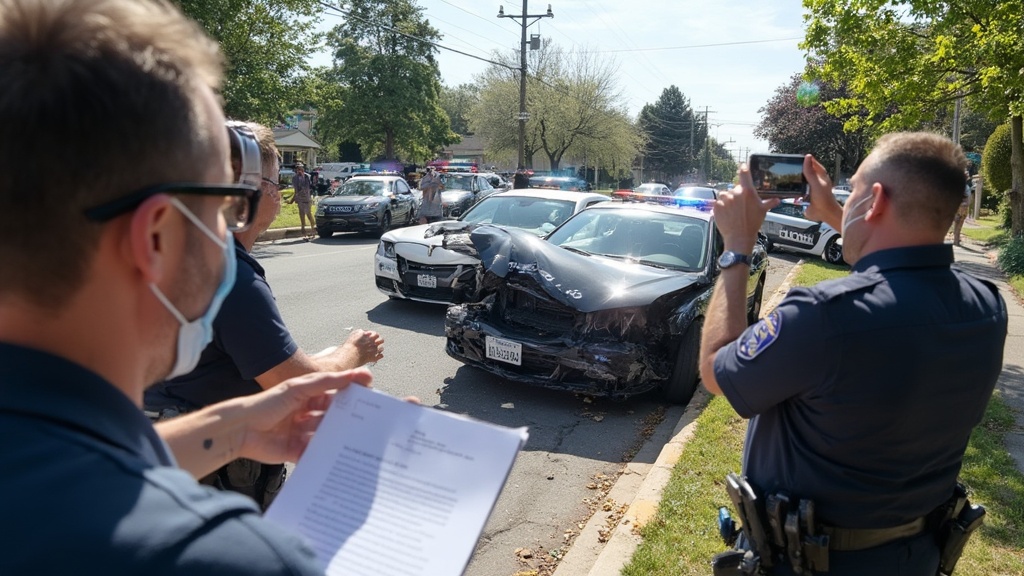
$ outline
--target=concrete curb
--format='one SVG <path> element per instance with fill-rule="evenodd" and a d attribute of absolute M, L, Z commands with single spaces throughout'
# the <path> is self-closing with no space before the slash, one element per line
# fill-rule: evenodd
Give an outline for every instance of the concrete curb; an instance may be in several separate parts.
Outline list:
<path fill-rule="evenodd" d="M 302 238 L 301 227 L 293 227 L 291 228 L 283 228 L 269 229 L 258 236 L 256 242 L 270 242 L 283 239 L 298 238 Z"/>
<path fill-rule="evenodd" d="M 607 543 L 601 543 L 600 537 L 613 513 L 595 512 L 585 525 L 569 550 L 559 563 L 552 576 L 617 576 L 632 557 L 642 539 L 633 532 L 654 518 L 661 500 L 663 491 L 688 441 L 693 435 L 698 417 L 711 399 L 711 395 L 699 387 L 675 426 L 672 437 L 661 449 L 653 464 L 645 464 L 637 461 L 647 461 L 657 447 L 646 444 L 627 466 L 605 498 L 616 503 L 629 502 L 628 508 L 616 525 Z M 762 309 L 763 313 L 771 311 L 787 293 L 804 261 L 800 259 Z"/>

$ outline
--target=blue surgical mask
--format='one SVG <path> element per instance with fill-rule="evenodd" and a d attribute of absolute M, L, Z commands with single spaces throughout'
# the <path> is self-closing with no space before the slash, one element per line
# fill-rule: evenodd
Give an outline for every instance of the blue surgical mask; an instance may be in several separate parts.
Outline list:
<path fill-rule="evenodd" d="M 865 218 L 867 213 L 872 208 L 870 206 L 857 216 L 852 216 L 842 222 L 841 236 L 846 236 L 848 229 L 852 224 Z M 874 196 L 870 194 L 852 206 L 847 214 L 851 215 L 862 206 L 868 203 L 873 202 Z"/>
<path fill-rule="evenodd" d="M 169 379 L 189 373 L 196 367 L 203 351 L 213 338 L 213 323 L 224 300 L 230 292 L 234 284 L 236 276 L 236 259 L 231 232 L 222 240 L 210 230 L 182 203 L 176 198 L 171 197 L 171 202 L 175 207 L 203 232 L 205 236 L 222 248 L 223 252 L 224 267 L 220 284 L 216 290 L 205 313 L 194 321 L 188 321 L 160 290 L 155 284 L 150 284 L 150 288 L 158 299 L 177 320 L 181 325 L 178 335 L 176 360 L 173 368 L 166 378 Z"/>

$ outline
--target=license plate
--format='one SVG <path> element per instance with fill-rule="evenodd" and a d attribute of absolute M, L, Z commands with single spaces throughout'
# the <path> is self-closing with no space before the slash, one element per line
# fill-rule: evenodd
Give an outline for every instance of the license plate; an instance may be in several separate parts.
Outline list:
<path fill-rule="evenodd" d="M 489 336 L 485 336 L 486 354 L 487 358 L 496 360 L 514 365 L 521 366 L 522 360 L 522 346 L 520 343 L 505 339 Z"/>
<path fill-rule="evenodd" d="M 346 213 L 352 211 L 352 206 L 332 206 L 329 211 L 335 213 Z"/>
<path fill-rule="evenodd" d="M 437 279 L 435 276 L 427 274 L 417 274 L 417 284 L 419 287 L 432 288 L 437 288 Z"/>

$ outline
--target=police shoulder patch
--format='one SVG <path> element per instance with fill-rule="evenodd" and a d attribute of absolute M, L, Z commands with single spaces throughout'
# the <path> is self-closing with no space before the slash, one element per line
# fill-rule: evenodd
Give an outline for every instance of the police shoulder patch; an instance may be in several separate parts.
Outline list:
<path fill-rule="evenodd" d="M 737 351 L 739 357 L 745 360 L 752 360 L 776 341 L 781 330 L 782 317 L 778 310 L 774 310 L 755 324 L 746 330 L 739 341 Z"/>

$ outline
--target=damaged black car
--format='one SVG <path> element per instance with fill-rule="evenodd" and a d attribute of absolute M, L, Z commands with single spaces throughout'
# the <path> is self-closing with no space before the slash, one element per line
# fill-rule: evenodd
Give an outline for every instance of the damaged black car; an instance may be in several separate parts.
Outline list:
<path fill-rule="evenodd" d="M 514 381 L 618 399 L 660 388 L 668 402 L 687 403 L 696 389 L 701 328 L 718 270 L 717 258 L 724 248 L 708 203 L 702 208 L 610 203 L 589 207 L 570 218 L 544 240 L 524 231 L 481 225 L 470 233 L 471 245 L 481 259 L 484 272 L 474 301 L 450 306 L 445 317 L 446 352 L 455 359 Z M 747 287 L 748 322 L 753 323 L 759 315 L 769 259 L 760 241 L 755 247 Z"/>

